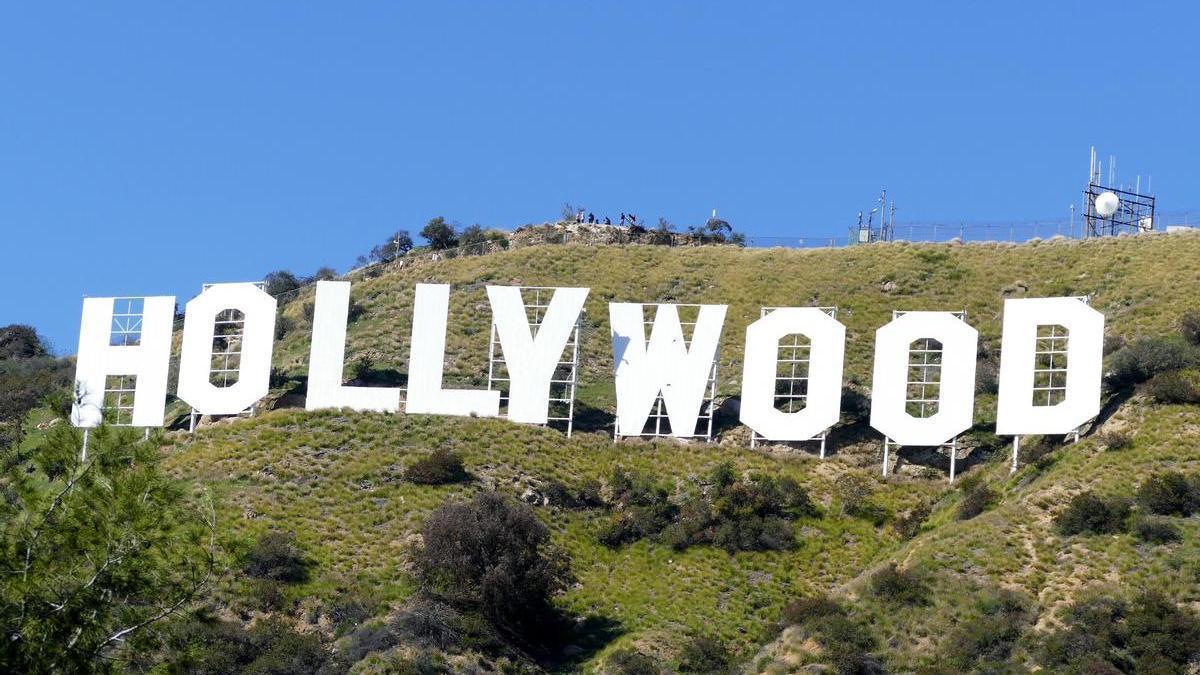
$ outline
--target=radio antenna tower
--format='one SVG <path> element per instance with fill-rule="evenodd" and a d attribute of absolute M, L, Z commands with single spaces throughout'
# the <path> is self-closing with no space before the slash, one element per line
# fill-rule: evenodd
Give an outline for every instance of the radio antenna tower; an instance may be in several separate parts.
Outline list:
<path fill-rule="evenodd" d="M 1122 233 L 1136 233 L 1154 230 L 1155 197 L 1141 193 L 1140 174 L 1132 190 L 1127 190 L 1124 185 L 1117 186 L 1115 156 L 1110 155 L 1107 164 L 1107 181 L 1104 177 L 1104 163 L 1098 159 L 1094 145 L 1091 149 L 1088 185 L 1083 195 L 1084 237 L 1112 236 Z"/>

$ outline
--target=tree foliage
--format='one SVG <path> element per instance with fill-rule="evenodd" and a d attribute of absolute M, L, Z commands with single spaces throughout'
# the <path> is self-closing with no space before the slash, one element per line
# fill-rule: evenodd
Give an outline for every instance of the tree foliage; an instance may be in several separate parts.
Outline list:
<path fill-rule="evenodd" d="M 33 327 L 20 324 L 13 324 L 0 328 L 0 360 L 24 359 L 49 356 L 49 351 Z"/>
<path fill-rule="evenodd" d="M 431 219 L 419 234 L 429 242 L 430 247 L 434 250 L 442 250 L 458 246 L 458 238 L 453 226 L 446 222 L 443 217 L 438 216 Z"/>
<path fill-rule="evenodd" d="M 52 428 L 46 439 L 32 451 L 4 450 L 0 526 L 0 622 L 4 632 L 0 647 L 0 671 L 29 673 L 109 669 L 121 655 L 121 646 L 138 632 L 187 606 L 206 584 L 213 566 L 215 521 L 211 504 L 191 497 L 181 485 L 159 472 L 157 444 L 141 440 L 135 430 L 103 426 L 92 430 L 88 451 L 83 457 L 79 431 L 64 424 Z"/>

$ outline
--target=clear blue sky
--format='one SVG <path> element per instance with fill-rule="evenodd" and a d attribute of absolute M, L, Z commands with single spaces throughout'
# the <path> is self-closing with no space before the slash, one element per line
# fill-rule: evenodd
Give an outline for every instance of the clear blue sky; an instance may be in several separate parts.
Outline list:
<path fill-rule="evenodd" d="M 431 216 L 504 228 L 555 217 L 566 200 L 614 217 L 623 210 L 684 224 L 702 221 L 712 207 L 750 235 L 840 235 L 883 186 L 897 198 L 899 221 L 1063 216 L 1085 181 L 1089 146 L 1117 155 L 1122 175 L 1151 174 L 1162 211 L 1200 207 L 1197 116 L 1200 78 L 1200 12 L 1193 3 L 1029 3 L 1021 10 L 980 3 L 842 8 L 843 3 L 490 3 L 153 3 L 7 3 L 0 11 L 0 228 L 4 231 L 0 323 L 33 323 L 63 353 L 75 352 L 81 295 L 194 295 L 202 282 L 253 280 L 278 267 L 306 274 L 323 264 L 344 270 L 376 241 L 400 226 L 415 231 Z"/>

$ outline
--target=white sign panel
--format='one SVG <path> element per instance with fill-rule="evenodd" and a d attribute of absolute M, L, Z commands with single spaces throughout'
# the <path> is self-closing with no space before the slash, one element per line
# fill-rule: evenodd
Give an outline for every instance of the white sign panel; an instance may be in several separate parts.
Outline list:
<path fill-rule="evenodd" d="M 646 342 L 642 303 L 609 303 L 609 309 L 614 359 L 618 433 L 622 435 L 640 434 L 661 391 L 674 437 L 694 437 L 719 341 L 727 307 L 723 305 L 701 305 L 690 345 L 684 338 L 677 306 L 670 304 L 658 304 L 649 342 Z"/>
<path fill-rule="evenodd" d="M 519 287 L 486 286 L 486 290 L 492 310 L 493 320 L 499 338 L 510 380 L 507 417 L 512 421 L 525 423 L 542 424 L 547 423 L 551 381 L 561 359 L 563 351 L 579 318 L 589 291 L 585 288 L 557 288 L 533 336 Z"/>
<path fill-rule="evenodd" d="M 444 389 L 442 386 L 450 286 L 442 284 L 417 284 L 414 305 L 406 412 L 468 416 L 498 416 L 500 391 L 487 390 Z"/>
<path fill-rule="evenodd" d="M 810 440 L 835 424 L 839 420 L 844 356 L 845 326 L 822 310 L 814 308 L 778 308 L 747 327 L 743 373 L 740 421 L 769 441 L 801 441 Z M 776 408 L 774 399 L 780 339 L 791 334 L 801 334 L 810 339 L 807 390 L 804 409 L 787 414 Z"/>
<path fill-rule="evenodd" d="M 163 427 L 175 300 L 173 296 L 143 297 L 139 345 L 111 345 L 115 298 L 88 298 L 84 299 L 77 357 L 76 390 L 79 394 L 72 410 L 71 419 L 77 427 L 96 427 L 102 422 L 106 380 L 109 375 L 131 375 L 136 377 L 131 425 L 141 427 Z"/>
<path fill-rule="evenodd" d="M 976 330 L 950 312 L 907 312 L 877 330 L 873 380 L 870 424 L 898 445 L 917 446 L 934 446 L 943 444 L 971 427 L 973 419 L 974 388 L 978 335 Z M 920 339 L 934 339 L 942 344 L 940 381 L 936 413 L 923 419 L 907 412 L 910 354 L 910 345 Z"/>
<path fill-rule="evenodd" d="M 396 412 L 400 406 L 400 388 L 347 386 L 342 383 L 347 326 L 351 286 L 350 282 L 317 281 L 306 400 L 306 409 L 313 410 L 335 408 L 348 408 L 361 411 Z"/>
<path fill-rule="evenodd" d="M 213 284 L 187 303 L 186 308 L 178 384 L 178 396 L 199 413 L 209 415 L 233 415 L 244 411 L 268 393 L 277 301 L 253 283 Z M 217 387 L 210 382 L 212 353 L 218 315 L 229 309 L 240 311 L 244 318 L 240 343 L 239 371 L 237 381 L 229 387 Z"/>
<path fill-rule="evenodd" d="M 1005 301 L 1002 332 L 1002 345 L 996 434 L 1003 435 L 1066 434 L 1095 417 L 1100 411 L 1102 376 L 1104 316 L 1077 298 L 1042 298 L 1038 299 L 1009 299 Z M 1058 325 L 1068 329 L 1064 399 L 1055 405 L 1045 406 L 1034 405 L 1034 390 L 1038 326 Z"/>

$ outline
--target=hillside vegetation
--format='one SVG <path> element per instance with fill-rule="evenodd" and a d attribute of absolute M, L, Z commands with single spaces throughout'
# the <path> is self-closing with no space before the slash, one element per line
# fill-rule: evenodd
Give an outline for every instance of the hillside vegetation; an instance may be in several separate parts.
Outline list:
<path fill-rule="evenodd" d="M 486 382 L 490 314 L 483 285 L 589 286 L 576 434 L 491 420 L 287 409 L 302 402 L 312 298 L 308 288 L 281 308 L 289 326 L 276 346 L 273 411 L 165 434 L 165 465 L 174 476 L 203 484 L 214 496 L 228 557 L 215 607 L 250 624 L 280 617 L 301 632 L 322 634 L 339 651 L 363 648 L 335 619 L 346 598 L 371 597 L 355 626 L 388 621 L 409 610 L 418 592 L 414 564 L 425 520 L 440 504 L 495 490 L 530 504 L 571 566 L 572 580 L 553 601 L 577 626 L 560 650 L 542 659 L 495 661 L 485 647 L 446 651 L 438 663 L 456 669 L 517 667 L 622 672 L 734 669 L 783 673 L 822 663 L 844 672 L 1018 672 L 1065 662 L 1078 605 L 1095 597 L 1132 599 L 1143 590 L 1166 596 L 1162 611 L 1200 609 L 1200 521 L 1181 513 L 1100 534 L 1066 534 L 1056 521 L 1077 494 L 1132 499 L 1147 477 L 1166 471 L 1199 473 L 1200 406 L 1161 403 L 1129 386 L 1109 392 L 1103 416 L 1078 444 L 1032 438 L 1020 471 L 1009 475 L 1006 440 L 993 436 L 994 384 L 986 380 L 998 357 L 1001 311 L 1004 298 L 1085 295 L 1107 318 L 1107 334 L 1126 339 L 1175 335 L 1181 315 L 1200 304 L 1200 236 L 1162 235 L 1085 241 L 1054 240 L 1024 244 L 886 244 L 823 250 L 752 250 L 733 247 L 543 246 L 441 260 L 403 258 L 352 277 L 354 310 L 347 339 L 347 378 L 363 383 L 404 382 L 415 283 L 453 284 L 446 363 L 448 385 L 481 386 Z M 824 461 L 809 447 L 748 447 L 748 434 L 729 413 L 719 417 L 717 442 L 611 441 L 612 367 L 606 304 L 613 301 L 729 304 L 720 355 L 720 398 L 738 395 L 743 334 L 762 306 L 836 306 L 847 330 L 847 390 L 868 395 L 874 332 L 897 310 L 963 310 L 981 335 L 981 371 L 975 428 L 964 438 L 958 485 L 947 483 L 945 452 L 905 448 L 891 478 L 878 478 L 882 439 L 866 426 L 860 398 L 851 394 Z M 245 552 L 270 533 L 291 533 L 309 573 L 270 591 L 280 596 L 246 601 Z M 794 544 L 767 537 L 724 546 L 682 544 L 665 529 L 642 526 L 664 508 L 684 521 L 709 508 L 743 527 L 786 528 Z M 725 503 L 722 474 L 753 496 L 765 477 L 793 481 L 814 506 L 780 517 Z M 452 451 L 465 471 L 436 486 L 411 468 L 437 451 Z M 385 670 L 412 647 L 383 642 L 354 668 Z M 1159 657 L 1139 639 L 1124 648 L 1130 673 Z M 620 542 L 605 537 L 614 527 L 643 528 Z M 1150 515 L 1139 500 L 1130 519 Z"/>

